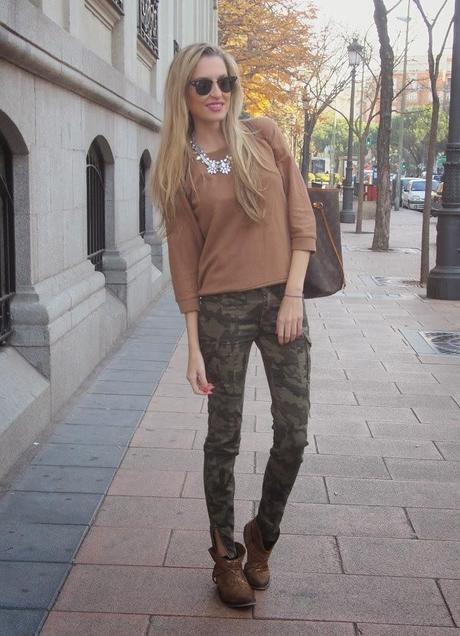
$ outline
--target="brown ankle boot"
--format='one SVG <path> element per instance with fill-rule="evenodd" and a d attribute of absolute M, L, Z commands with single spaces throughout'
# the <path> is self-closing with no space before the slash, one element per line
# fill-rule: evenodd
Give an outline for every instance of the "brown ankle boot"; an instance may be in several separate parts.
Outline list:
<path fill-rule="evenodd" d="M 253 520 L 247 523 L 244 529 L 244 540 L 247 550 L 247 562 L 244 568 L 244 572 L 249 583 L 253 589 L 260 590 L 264 590 L 269 586 L 270 578 L 270 572 L 268 564 L 268 560 L 272 550 L 266 550 L 263 541 L 262 535 L 255 518 Z"/>
<path fill-rule="evenodd" d="M 215 563 L 212 576 L 213 580 L 217 585 L 220 598 L 223 602 L 232 607 L 243 607 L 255 605 L 255 598 L 253 590 L 247 580 L 242 568 L 242 562 L 246 551 L 243 545 L 235 542 L 237 553 L 237 557 L 233 559 L 218 555 L 213 547 L 209 548 L 209 552 Z"/>

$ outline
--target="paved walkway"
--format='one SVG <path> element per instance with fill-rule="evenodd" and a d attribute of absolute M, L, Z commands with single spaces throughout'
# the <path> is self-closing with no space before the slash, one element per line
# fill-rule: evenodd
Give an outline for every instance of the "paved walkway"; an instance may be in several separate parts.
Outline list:
<path fill-rule="evenodd" d="M 244 635 L 363 636 L 454 636 L 460 629 L 460 357 L 415 350 L 419 330 L 460 330 L 460 302 L 427 301 L 420 288 L 400 282 L 374 279 L 372 275 L 415 279 L 418 275 L 421 214 L 403 211 L 393 214 L 391 246 L 401 249 L 379 255 L 368 250 L 371 234 L 356 235 L 345 225 L 343 238 L 348 277 L 346 293 L 307 304 L 313 343 L 312 412 L 306 456 L 284 517 L 281 537 L 272 557 L 273 582 L 267 591 L 258 593 L 254 610 L 232 610 L 219 603 L 211 576 L 207 517 L 201 480 L 202 449 L 206 428 L 206 399 L 193 395 L 185 379 L 186 341 L 182 334 L 183 322 L 168 291 L 132 331 L 124 344 L 89 381 L 29 466 L 0 500 L 0 635 L 30 636 L 43 624 L 42 636 Z M 270 398 L 258 351 L 253 351 L 248 371 L 241 451 L 236 463 L 236 530 L 240 539 L 242 527 L 255 511 L 271 440 Z"/>

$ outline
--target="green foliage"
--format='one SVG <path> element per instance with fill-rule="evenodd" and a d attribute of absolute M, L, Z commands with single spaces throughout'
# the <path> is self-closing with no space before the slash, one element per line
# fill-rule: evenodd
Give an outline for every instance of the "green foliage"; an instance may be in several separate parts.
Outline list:
<path fill-rule="evenodd" d="M 316 126 L 312 137 L 313 151 L 316 154 L 323 153 L 325 148 L 333 144 L 334 134 L 334 113 L 326 112 L 319 120 Z M 348 143 L 348 125 L 346 120 L 337 114 L 335 126 L 335 158 L 346 156 Z M 378 126 L 374 123 L 370 128 L 366 143 L 366 152 L 371 152 L 374 156 L 376 152 Z M 356 136 L 354 138 L 353 153 L 356 157 L 359 153 L 359 142 Z"/>
<path fill-rule="evenodd" d="M 406 113 L 404 120 L 404 144 L 402 162 L 402 167 L 403 171 L 415 176 L 421 173 L 426 164 L 431 120 L 432 109 L 431 105 L 417 107 Z M 448 127 L 448 115 L 440 109 L 437 137 L 436 153 L 443 152 L 447 143 Z M 394 115 L 392 124 L 391 143 L 391 153 L 397 156 L 400 126 L 400 119 L 401 115 Z"/>

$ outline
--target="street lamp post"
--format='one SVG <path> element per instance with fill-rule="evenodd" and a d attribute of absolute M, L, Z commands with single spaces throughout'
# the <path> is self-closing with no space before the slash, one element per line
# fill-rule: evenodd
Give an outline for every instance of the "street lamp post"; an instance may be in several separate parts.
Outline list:
<path fill-rule="evenodd" d="M 451 95 L 449 113 L 449 129 L 448 142 L 446 148 L 446 157 L 442 203 L 440 209 L 436 210 L 437 222 L 437 245 L 436 266 L 430 271 L 427 284 L 427 297 L 446 300 L 460 300 L 460 0 L 455 0 L 455 9 L 453 35 L 452 73 L 451 82 Z"/>
<path fill-rule="evenodd" d="M 348 145 L 345 182 L 343 186 L 343 200 L 342 211 L 340 217 L 340 221 L 344 223 L 355 223 L 355 216 L 353 208 L 353 184 L 352 180 L 353 168 L 352 156 L 353 146 L 354 103 L 355 97 L 355 83 L 357 66 L 360 64 L 363 47 L 357 41 L 355 37 L 352 42 L 348 47 L 349 63 L 351 67 L 351 88 L 350 111 Z"/>

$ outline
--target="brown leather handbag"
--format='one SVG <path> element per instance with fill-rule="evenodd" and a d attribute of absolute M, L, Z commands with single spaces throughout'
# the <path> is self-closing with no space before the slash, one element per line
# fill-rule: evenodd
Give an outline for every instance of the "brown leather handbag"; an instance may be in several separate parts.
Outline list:
<path fill-rule="evenodd" d="M 316 252 L 311 255 L 304 283 L 304 298 L 314 298 L 328 296 L 336 293 L 345 287 L 345 279 L 342 255 L 338 189 L 330 189 L 308 188 L 309 196 L 315 213 L 317 237 Z"/>

